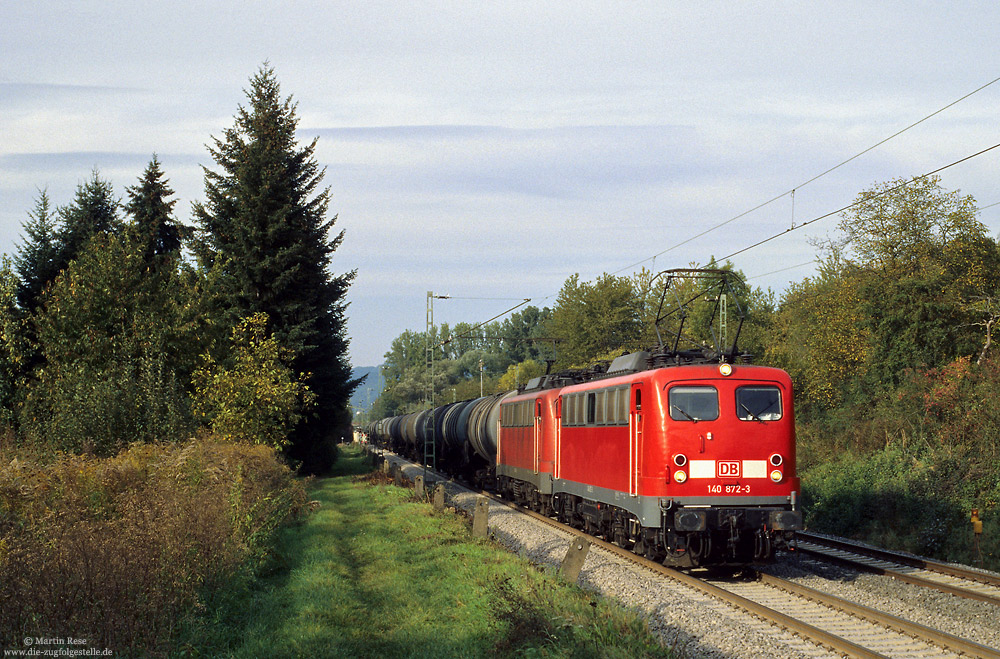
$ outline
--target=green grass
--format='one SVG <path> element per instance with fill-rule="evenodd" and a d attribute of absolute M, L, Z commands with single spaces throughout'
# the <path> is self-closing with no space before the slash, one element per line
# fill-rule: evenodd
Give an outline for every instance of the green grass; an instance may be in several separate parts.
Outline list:
<path fill-rule="evenodd" d="M 410 490 L 395 487 L 370 471 L 360 453 L 343 451 L 336 476 L 313 482 L 309 492 L 322 505 L 302 524 L 282 530 L 275 555 L 262 576 L 237 579 L 186 624 L 178 656 L 283 657 L 317 656 L 324 657 L 671 657 L 673 653 L 657 644 L 640 617 L 616 604 L 589 594 L 545 571 L 540 571 L 487 540 L 472 540 L 466 520 L 451 513 L 436 514 L 428 503 L 415 501 Z"/>

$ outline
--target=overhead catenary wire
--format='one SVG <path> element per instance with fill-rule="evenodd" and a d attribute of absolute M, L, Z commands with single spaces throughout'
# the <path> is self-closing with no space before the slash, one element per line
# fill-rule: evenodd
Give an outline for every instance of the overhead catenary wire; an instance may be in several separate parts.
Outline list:
<path fill-rule="evenodd" d="M 834 215 L 841 213 L 852 208 L 869 199 L 874 199 L 903 188 L 921 179 L 928 177 L 991 151 L 1000 147 L 999 143 L 931 171 L 907 180 L 897 185 L 870 196 L 863 200 L 858 200 L 847 205 L 770 236 L 764 239 L 721 258 L 719 260 L 724 261 L 792 232 Z"/>
<path fill-rule="evenodd" d="M 815 263 L 815 259 L 809 261 L 760 274 L 749 277 L 746 278 L 746 281 L 750 281 L 775 274 L 807 266 Z"/>
<path fill-rule="evenodd" d="M 858 201 L 802 223 L 796 224 L 794 216 L 794 196 L 796 191 L 833 172 L 974 95 L 1000 81 L 1000 77 L 997 77 L 848 158 L 781 193 L 739 214 L 669 247 L 651 256 L 609 273 L 614 275 L 631 269 L 648 261 L 655 263 L 656 258 L 685 245 L 769 205 L 782 198 L 791 195 L 792 199 L 792 222 L 789 228 L 719 259 L 723 261 L 748 251 L 786 234 L 845 211 L 858 204 Z M 903 184 L 882 192 L 879 196 L 908 185 L 914 181 L 934 174 L 1000 147 L 998 144 L 912 179 Z M 513 307 L 487 320 L 480 323 L 461 335 L 452 336 L 438 344 L 438 348 L 457 338 L 464 338 L 477 329 L 503 316 L 532 301 L 530 297 Z M 753 279 L 809 265 L 811 262 L 791 266 L 753 277 Z M 447 296 L 452 299 L 487 300 L 513 300 L 522 298 L 497 298 L 457 297 Z M 1000 204 L 997 202 L 978 209 L 983 210 Z M 539 298 L 545 301 L 554 296 L 550 294 Z"/>
<path fill-rule="evenodd" d="M 750 214 L 790 194 L 794 195 L 797 190 L 819 179 L 888 142 L 896 137 L 1000 81 L 1000 76 L 959 98 L 901 129 L 871 146 L 782 193 L 775 196 L 725 221 L 715 225 L 703 231 L 651 256 L 626 266 L 610 274 L 616 274 L 626 271 L 689 243 Z"/>
<path fill-rule="evenodd" d="M 525 298 L 513 297 L 476 297 L 462 296 L 440 295 L 442 296 L 435 296 L 442 299 L 459 300 L 495 301 L 509 301 L 522 300 Z"/>
<path fill-rule="evenodd" d="M 857 200 L 852 203 L 799 224 L 794 224 L 787 229 L 718 259 L 724 261 L 792 232 L 850 209 L 869 199 L 877 198 L 903 188 L 917 181 L 928 177 L 999 148 L 999 143 L 920 175 L 915 176 L 897 185 L 870 196 L 863 200 Z M 438 343 L 436 347 L 440 347 L 449 343 L 456 339 L 470 336 L 474 331 L 532 301 L 532 298 L 464 298 L 468 299 L 522 299 L 520 303 L 485 321 L 481 322 L 459 335 L 453 335 Z M 748 279 L 754 279 L 812 264 L 812 261 L 807 262 L 755 276 Z M 1000 204 L 996 202 L 978 209 L 983 210 Z"/>
<path fill-rule="evenodd" d="M 435 347 L 440 347 L 452 342 L 453 340 L 470 336 L 474 331 L 499 318 L 507 314 L 532 301 L 532 298 L 512 298 L 522 300 L 520 303 L 487 320 L 481 322 L 459 335 L 452 335 L 440 342 Z"/>

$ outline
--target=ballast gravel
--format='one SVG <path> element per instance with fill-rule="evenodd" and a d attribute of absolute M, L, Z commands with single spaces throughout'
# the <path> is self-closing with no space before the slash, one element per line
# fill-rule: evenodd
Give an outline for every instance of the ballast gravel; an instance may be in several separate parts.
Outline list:
<path fill-rule="evenodd" d="M 1000 608 L 990 603 L 954 596 L 929 588 L 907 584 L 888 576 L 871 574 L 798 555 L 780 557 L 774 564 L 764 567 L 762 571 L 841 598 L 973 641 L 991 648 L 1000 649 Z"/>
<path fill-rule="evenodd" d="M 647 620 L 650 630 L 667 646 L 675 649 L 680 657 L 709 658 L 839 657 L 838 653 L 820 647 L 740 609 L 721 602 L 670 579 L 630 563 L 598 547 L 591 546 L 577 582 L 582 588 L 613 599 L 640 612 Z M 782 556 L 764 571 L 837 596 L 1000 649 L 1000 627 L 997 607 L 991 604 L 955 597 L 881 576 L 862 573 L 798 556 Z M 489 503 L 489 533 L 494 539 L 518 555 L 539 566 L 560 566 L 574 536 L 546 525 L 491 499 Z M 479 495 L 454 481 L 440 480 L 445 485 L 448 504 L 471 515 Z M 404 462 L 404 474 L 410 479 L 423 473 L 422 468 Z"/>

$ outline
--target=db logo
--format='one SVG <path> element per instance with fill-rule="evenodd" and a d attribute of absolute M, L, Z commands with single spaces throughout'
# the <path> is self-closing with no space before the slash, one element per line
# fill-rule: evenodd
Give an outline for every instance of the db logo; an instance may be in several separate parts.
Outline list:
<path fill-rule="evenodd" d="M 741 465 L 739 461 L 720 461 L 717 463 L 718 477 L 740 478 Z"/>

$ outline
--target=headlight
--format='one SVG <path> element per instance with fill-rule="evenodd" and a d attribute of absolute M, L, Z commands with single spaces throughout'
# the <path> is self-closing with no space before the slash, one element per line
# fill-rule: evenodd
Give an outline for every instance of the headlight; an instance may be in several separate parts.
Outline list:
<path fill-rule="evenodd" d="M 770 456 L 769 460 L 771 465 L 775 467 L 781 466 L 783 463 L 783 457 L 779 454 L 775 453 Z"/>
<path fill-rule="evenodd" d="M 685 471 L 681 470 L 676 470 L 673 475 L 674 479 L 677 483 L 684 483 L 687 479 L 687 475 Z"/>
<path fill-rule="evenodd" d="M 770 479 L 774 482 L 780 482 L 782 479 L 782 472 L 776 469 L 771 471 L 770 475 Z"/>
<path fill-rule="evenodd" d="M 687 462 L 687 457 L 683 454 L 677 454 L 673 456 L 673 461 L 675 465 L 679 467 L 683 467 Z"/>
<path fill-rule="evenodd" d="M 729 376 L 733 372 L 733 368 L 731 364 L 727 363 L 724 363 L 719 366 L 719 371 L 722 376 Z"/>

